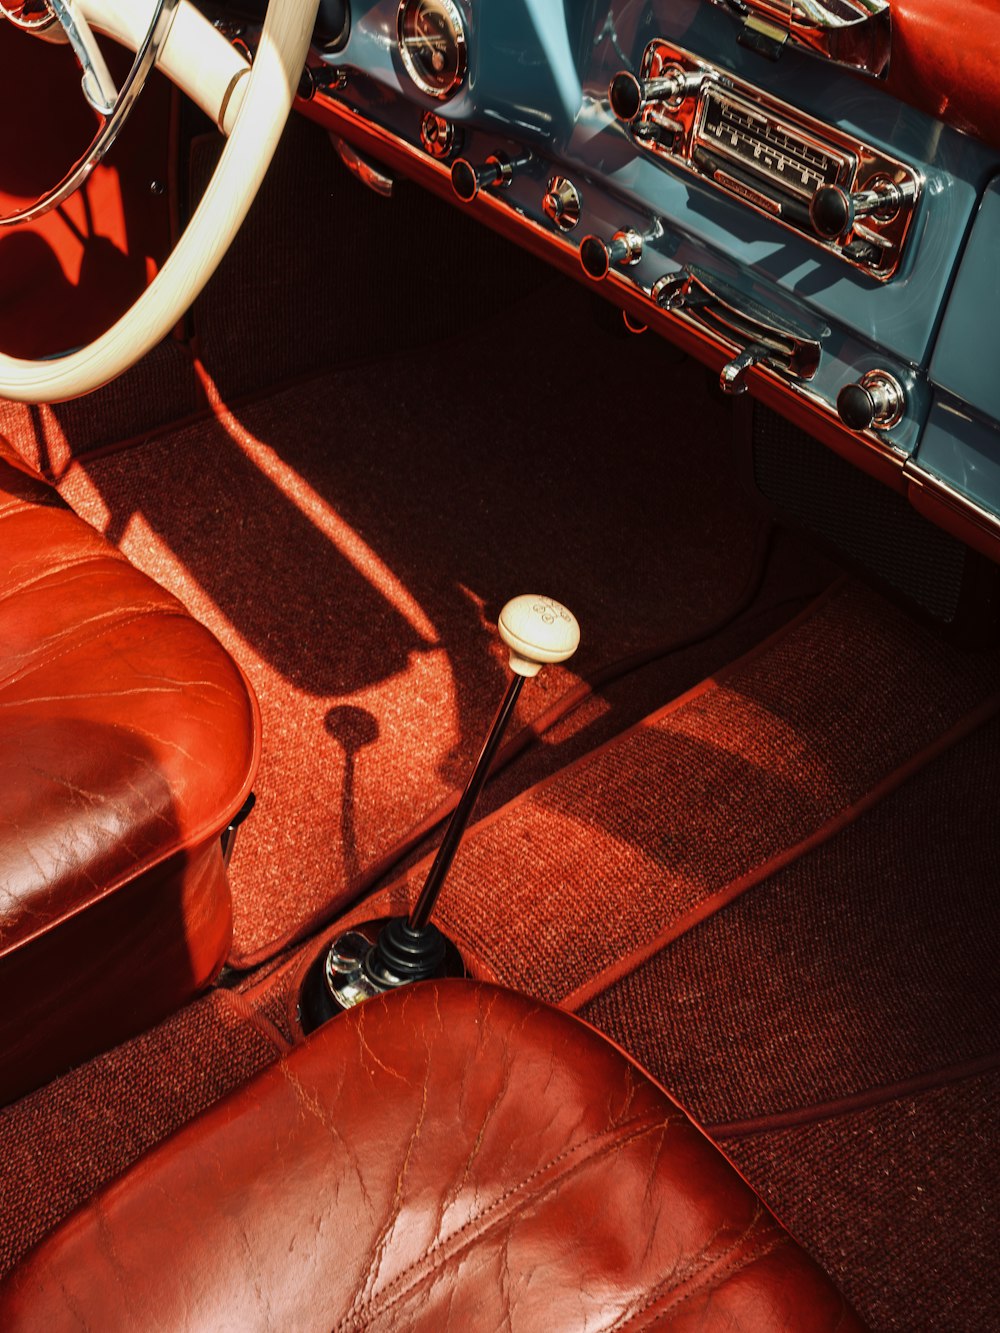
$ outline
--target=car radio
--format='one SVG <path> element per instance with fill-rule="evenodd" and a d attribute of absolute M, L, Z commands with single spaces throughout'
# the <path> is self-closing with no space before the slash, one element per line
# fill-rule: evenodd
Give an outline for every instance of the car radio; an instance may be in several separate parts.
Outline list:
<path fill-rule="evenodd" d="M 609 86 L 609 102 L 616 117 L 628 126 L 636 146 L 698 175 L 752 207 L 792 228 L 879 280 L 886 281 L 896 272 L 921 188 L 921 176 L 906 164 L 776 99 L 702 59 L 663 40 L 653 40 L 645 49 L 638 77 L 627 70 L 616 73 Z"/>

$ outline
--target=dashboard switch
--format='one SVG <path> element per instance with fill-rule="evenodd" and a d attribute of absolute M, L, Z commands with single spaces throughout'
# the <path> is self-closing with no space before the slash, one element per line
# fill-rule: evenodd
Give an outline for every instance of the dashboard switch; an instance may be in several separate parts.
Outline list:
<path fill-rule="evenodd" d="M 624 229 L 615 233 L 610 246 L 595 235 L 589 235 L 582 239 L 580 250 L 580 261 L 585 273 L 594 281 L 600 281 L 606 277 L 612 264 L 631 265 L 638 262 L 642 254 L 643 240 L 640 234 L 631 229 Z"/>
<path fill-rule="evenodd" d="M 836 184 L 826 184 L 819 187 L 812 196 L 809 207 L 810 218 L 817 235 L 828 240 L 838 240 L 852 230 L 856 219 L 874 215 L 881 221 L 889 221 L 895 216 L 904 200 L 913 196 L 913 190 L 886 179 L 877 182 L 870 188 L 851 192 Z"/>
<path fill-rule="evenodd" d="M 549 179 L 546 192 L 542 201 L 542 209 L 546 216 L 562 231 L 569 231 L 578 224 L 581 211 L 581 199 L 578 191 L 572 182 L 563 176 L 554 176 Z"/>
<path fill-rule="evenodd" d="M 482 167 L 474 167 L 466 158 L 459 158 L 453 164 L 451 170 L 451 179 L 453 190 L 459 199 L 467 203 L 475 199 L 481 189 L 492 187 L 507 188 L 516 170 L 530 161 L 530 155 L 512 162 L 502 152 L 489 156 Z"/>
<path fill-rule="evenodd" d="M 898 381 L 886 371 L 874 370 L 866 373 L 858 382 L 844 386 L 837 395 L 837 411 L 843 423 L 856 432 L 871 429 L 889 429 L 901 420 L 905 407 L 905 393 Z"/>
<path fill-rule="evenodd" d="M 429 111 L 424 113 L 421 121 L 420 132 L 421 145 L 429 155 L 440 160 L 449 156 L 458 145 L 458 135 L 453 125 L 443 117 L 433 112 Z"/>
<path fill-rule="evenodd" d="M 628 71 L 621 71 L 612 78 L 608 91 L 609 104 L 616 117 L 624 123 L 631 123 L 638 119 L 645 107 L 651 103 L 666 103 L 674 106 L 700 87 L 705 75 L 699 71 L 686 71 L 678 66 L 669 69 L 656 78 L 641 80 Z"/>

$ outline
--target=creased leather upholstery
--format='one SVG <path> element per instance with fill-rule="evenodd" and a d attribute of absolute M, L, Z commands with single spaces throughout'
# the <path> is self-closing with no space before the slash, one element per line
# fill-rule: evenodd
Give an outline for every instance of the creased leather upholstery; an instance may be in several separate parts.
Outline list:
<path fill-rule="evenodd" d="M 858 1330 L 861 1326 L 835 1289 L 677 1105 L 618 1049 L 579 1020 L 527 998 L 480 983 L 431 982 L 372 1001 L 331 1022 L 274 1067 L 162 1145 L 45 1241 L 0 1292 L 0 1324 L 4 1329 L 285 1330 L 641 1330 Z"/>
<path fill-rule="evenodd" d="M 1000 121 L 996 113 L 996 73 L 1000 50 L 1000 12 L 994 0 L 891 0 L 892 50 L 886 87 L 898 97 L 965 132 L 970 133 L 994 147 L 1000 147 Z"/>
<path fill-rule="evenodd" d="M 238 668 L 208 631 L 65 505 L 53 489 L 0 440 L 0 1055 L 0 1100 L 9 1099 L 161 1017 L 204 985 L 222 965 L 231 935 L 231 910 L 217 837 L 246 797 L 257 762 L 259 726 L 255 702 Z"/>

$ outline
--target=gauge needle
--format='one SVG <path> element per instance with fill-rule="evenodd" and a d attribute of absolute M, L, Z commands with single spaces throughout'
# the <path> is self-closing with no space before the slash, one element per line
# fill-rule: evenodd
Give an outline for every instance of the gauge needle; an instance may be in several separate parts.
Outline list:
<path fill-rule="evenodd" d="M 442 35 L 433 35 L 429 34 L 425 36 L 415 36 L 403 38 L 403 45 L 407 47 L 420 47 L 422 50 L 428 47 L 447 48 L 447 39 Z"/>

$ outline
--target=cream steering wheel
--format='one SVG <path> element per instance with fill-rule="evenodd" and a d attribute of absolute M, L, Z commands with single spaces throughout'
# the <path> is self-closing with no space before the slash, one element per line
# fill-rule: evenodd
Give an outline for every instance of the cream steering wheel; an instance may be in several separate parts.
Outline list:
<path fill-rule="evenodd" d="M 273 155 L 292 104 L 306 58 L 318 8 L 318 0 L 271 0 L 252 67 L 188 0 L 179 0 L 156 52 L 156 64 L 215 121 L 229 137 L 217 167 L 194 214 L 167 261 L 145 292 L 107 332 L 90 344 L 53 359 L 32 362 L 0 354 L 0 397 L 34 403 L 59 401 L 89 393 L 127 370 L 169 332 L 205 285 L 228 248 L 249 209 Z M 70 8 L 82 17 L 82 28 L 106 33 L 133 50 L 140 50 L 157 24 L 159 0 L 73 0 Z"/>

